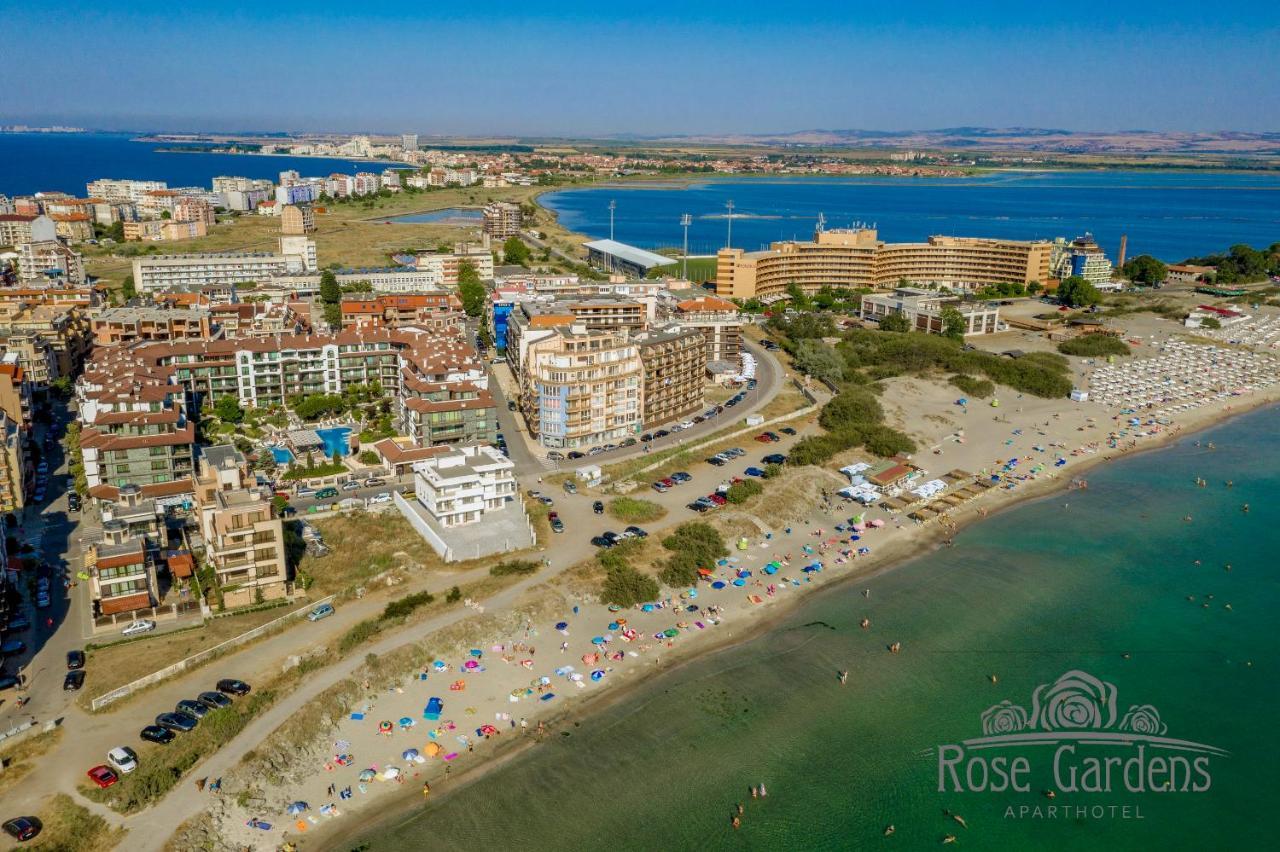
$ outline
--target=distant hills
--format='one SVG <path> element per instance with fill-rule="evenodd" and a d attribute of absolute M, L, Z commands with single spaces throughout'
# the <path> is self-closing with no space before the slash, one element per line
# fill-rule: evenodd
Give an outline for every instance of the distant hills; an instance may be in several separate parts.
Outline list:
<path fill-rule="evenodd" d="M 848 129 L 817 129 L 767 134 L 707 134 L 663 137 L 652 140 L 674 143 L 775 146 L 867 148 L 875 147 L 1020 152 L 1046 152 L 1066 154 L 1189 154 L 1280 155 L 1280 132 L 1245 132 L 1223 131 L 1201 132 L 1130 130 L 1112 131 L 1073 131 L 1058 129 L 1015 127 L 1006 128 L 956 127 L 930 130 L 887 131 Z"/>

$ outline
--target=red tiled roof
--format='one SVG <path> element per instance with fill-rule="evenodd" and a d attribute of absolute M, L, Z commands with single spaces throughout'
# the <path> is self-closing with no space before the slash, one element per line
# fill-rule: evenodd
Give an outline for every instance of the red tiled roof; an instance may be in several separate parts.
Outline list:
<path fill-rule="evenodd" d="M 114 598 L 105 598 L 101 600 L 100 607 L 103 615 L 109 615 L 150 608 L 151 604 L 150 594 L 146 591 L 136 594 Z"/>

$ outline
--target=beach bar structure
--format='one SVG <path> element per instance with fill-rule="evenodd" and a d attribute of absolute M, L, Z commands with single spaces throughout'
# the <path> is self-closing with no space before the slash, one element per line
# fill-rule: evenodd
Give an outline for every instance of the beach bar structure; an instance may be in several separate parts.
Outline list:
<path fill-rule="evenodd" d="M 653 269 L 675 263 L 674 259 L 609 239 L 602 239 L 588 242 L 584 244 L 588 251 L 588 261 L 590 265 L 600 270 L 636 278 L 644 278 Z"/>

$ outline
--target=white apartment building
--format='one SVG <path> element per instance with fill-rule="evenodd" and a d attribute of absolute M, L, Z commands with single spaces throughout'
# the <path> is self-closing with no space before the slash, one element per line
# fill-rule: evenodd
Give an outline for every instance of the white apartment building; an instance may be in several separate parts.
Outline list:
<path fill-rule="evenodd" d="M 167 190 L 167 183 L 162 181 L 151 181 L 120 179 L 100 179 L 86 184 L 87 196 L 93 198 L 100 198 L 113 203 L 138 203 L 144 200 L 149 192 Z"/>
<path fill-rule="evenodd" d="M 79 285 L 85 283 L 85 274 L 82 255 L 57 240 L 44 240 L 36 242 L 29 242 L 18 245 L 18 264 L 19 276 L 25 281 L 56 278 L 60 279 L 71 285 Z"/>
<path fill-rule="evenodd" d="M 492 255 L 489 249 L 483 246 L 473 246 L 461 244 L 455 247 L 455 252 L 446 254 L 426 253 L 417 255 L 415 265 L 418 270 L 427 271 L 437 276 L 440 284 L 447 285 L 456 285 L 462 262 L 470 262 L 476 269 L 481 279 L 490 281 L 494 276 L 494 264 Z"/>
<path fill-rule="evenodd" d="M 986 302 L 966 304 L 939 292 L 916 288 L 904 287 L 895 289 L 892 295 L 871 294 L 862 296 L 860 317 L 878 321 L 891 314 L 899 314 L 906 318 L 912 330 L 941 334 L 944 326 L 943 310 L 947 307 L 953 307 L 958 310 L 965 324 L 965 336 L 994 333 L 1007 330 L 1007 325 L 1000 319 L 998 307 L 989 306 Z"/>
<path fill-rule="evenodd" d="M 459 446 L 413 465 L 416 499 L 438 524 L 444 527 L 454 527 L 481 521 L 486 511 L 502 509 L 506 502 L 515 498 L 517 491 L 514 463 L 492 446 L 475 444 Z"/>
<path fill-rule="evenodd" d="M 314 242 L 305 237 L 282 237 L 280 253 L 251 253 L 241 252 L 143 256 L 133 260 L 133 274 L 136 287 L 141 292 L 154 292 L 172 289 L 189 290 L 208 285 L 228 285 L 265 280 L 277 275 L 312 271 L 318 268 Z"/>

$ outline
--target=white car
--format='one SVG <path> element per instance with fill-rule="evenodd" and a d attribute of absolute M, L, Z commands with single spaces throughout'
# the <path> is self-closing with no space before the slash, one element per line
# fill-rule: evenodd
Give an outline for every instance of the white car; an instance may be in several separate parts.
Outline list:
<path fill-rule="evenodd" d="M 132 622 L 122 630 L 122 635 L 127 636 L 139 635 L 156 629 L 156 622 L 149 620 L 137 620 Z"/>
<path fill-rule="evenodd" d="M 137 755 L 130 747 L 115 747 L 107 754 L 107 760 L 108 764 L 121 773 L 126 774 L 135 770 L 138 766 Z"/>
<path fill-rule="evenodd" d="M 368 502 L 371 504 L 378 504 L 392 501 L 392 495 L 388 492 L 384 492 L 370 497 Z"/>
<path fill-rule="evenodd" d="M 695 424 L 691 421 L 686 421 L 679 424 L 681 429 L 688 429 L 692 428 Z"/>

